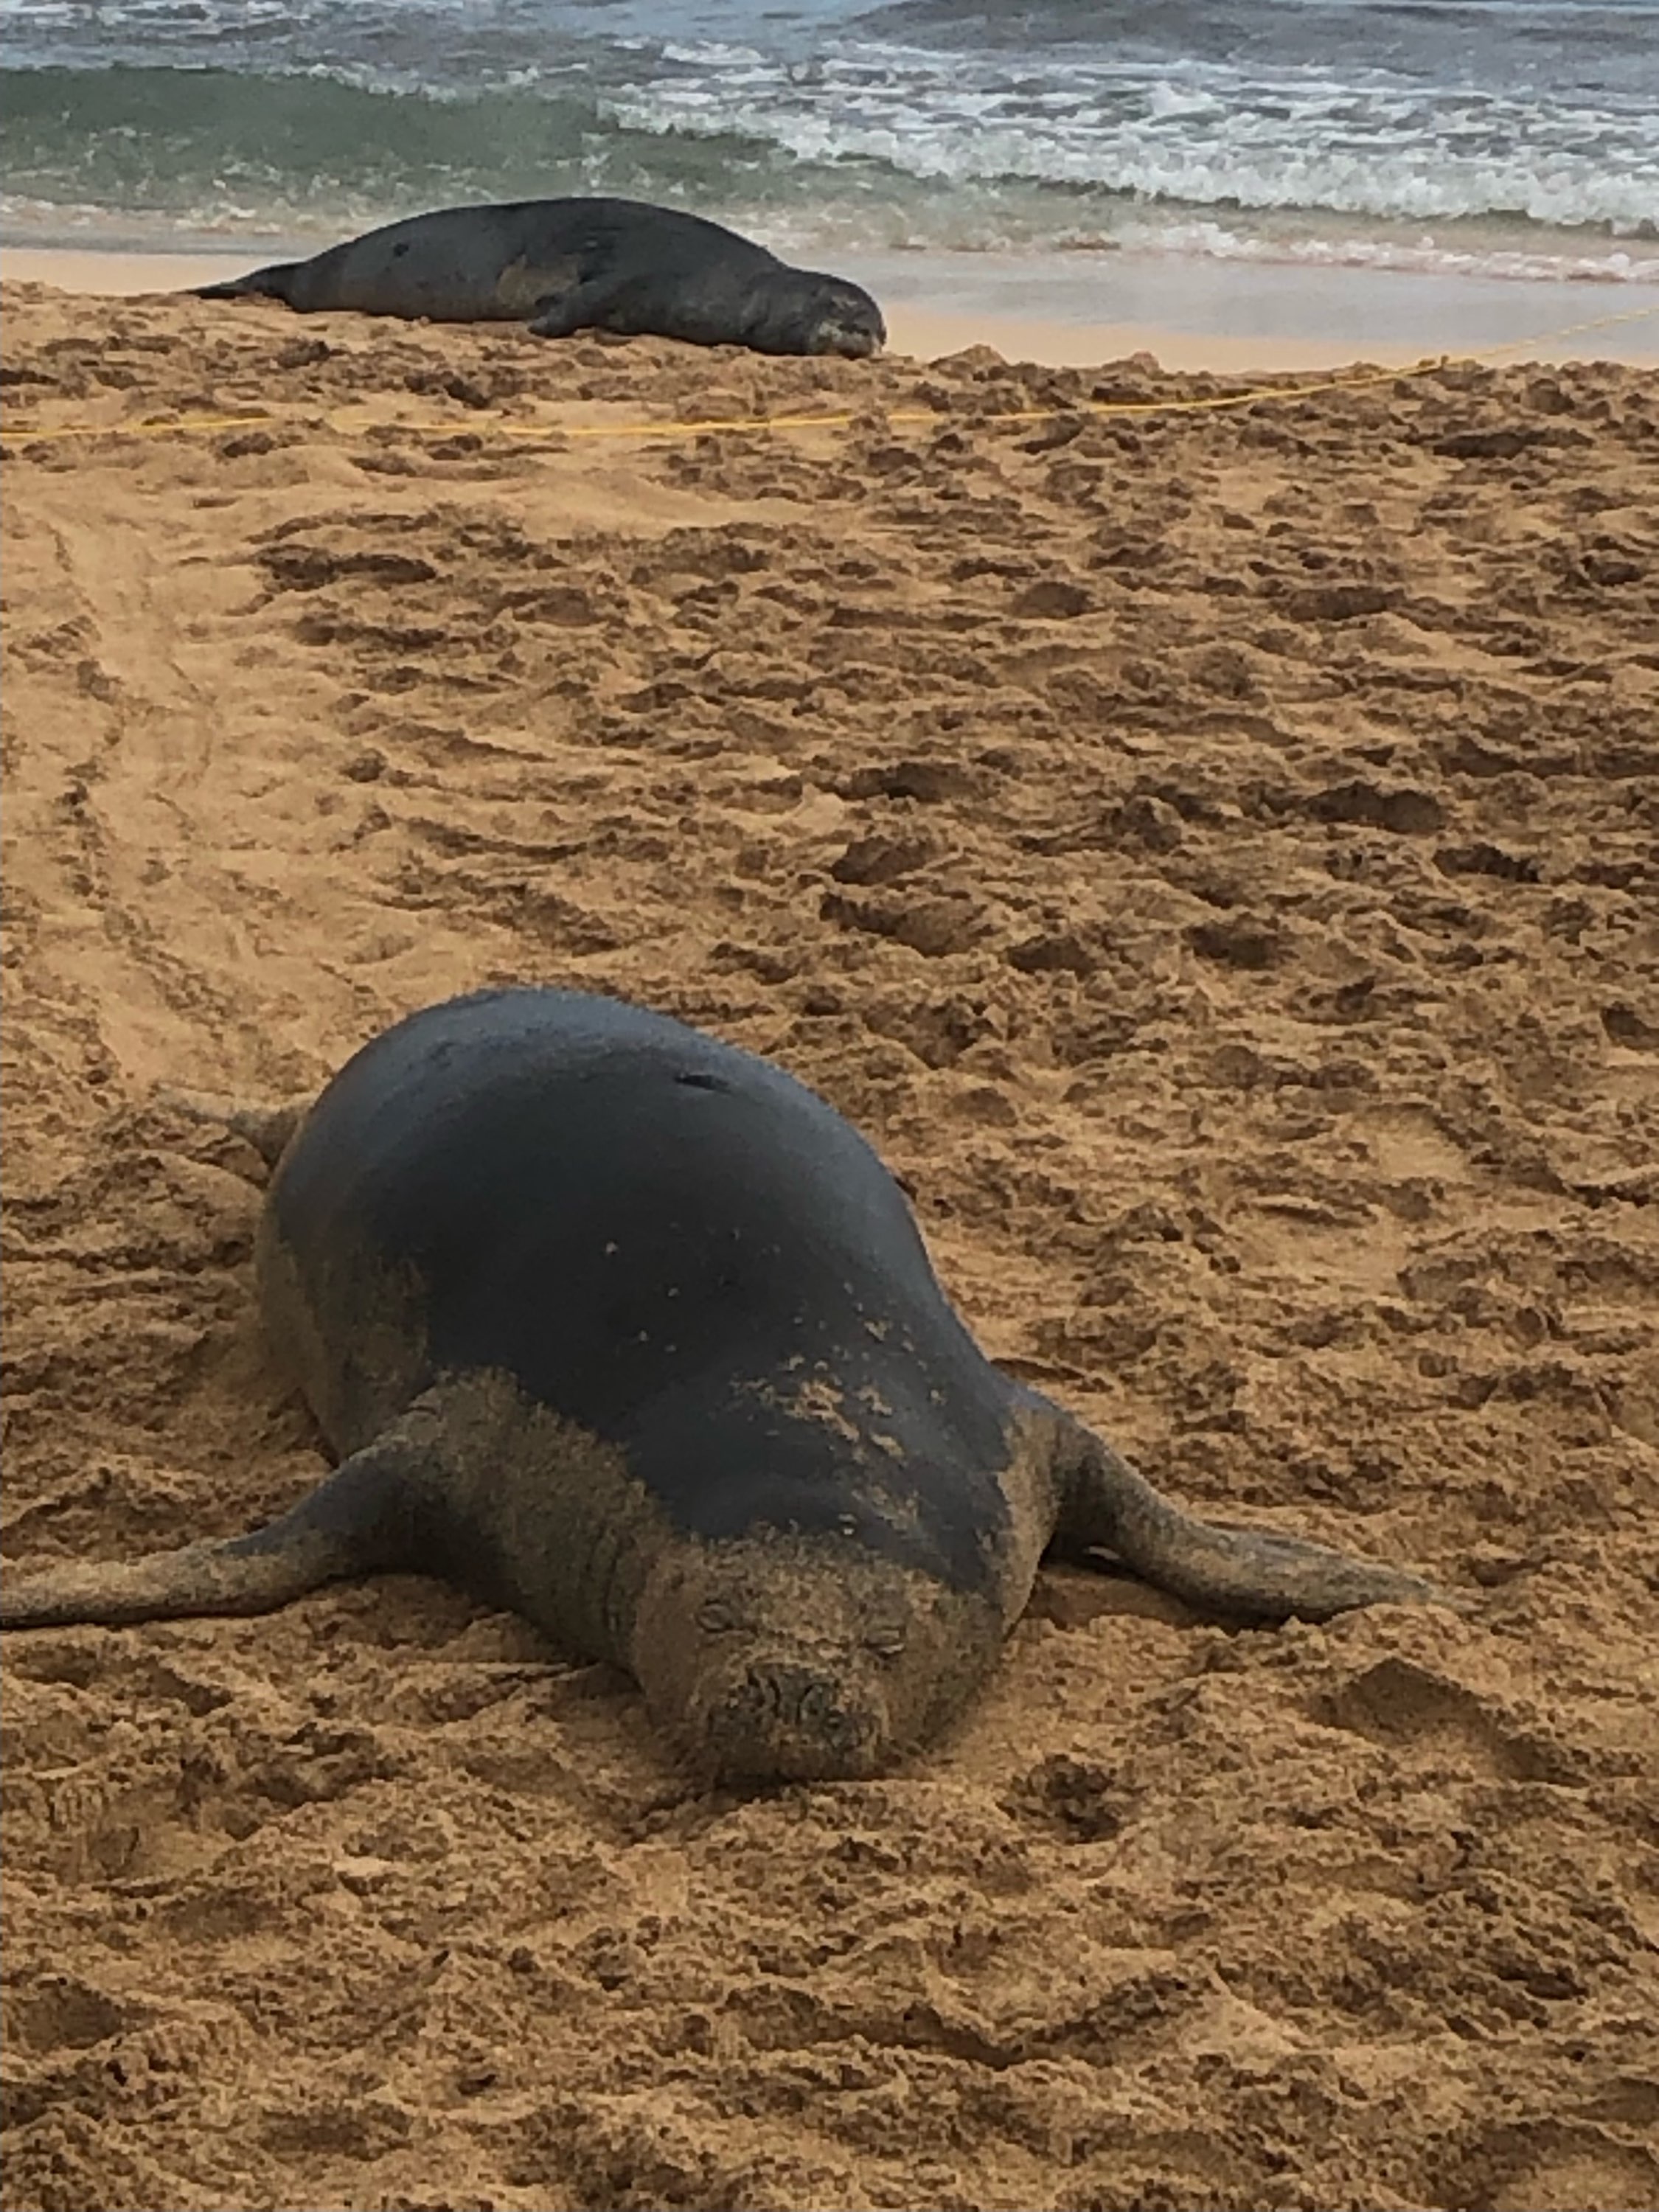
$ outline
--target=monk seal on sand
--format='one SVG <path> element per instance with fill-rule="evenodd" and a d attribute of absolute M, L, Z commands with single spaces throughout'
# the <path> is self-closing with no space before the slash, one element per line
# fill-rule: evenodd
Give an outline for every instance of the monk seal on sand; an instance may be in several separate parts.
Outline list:
<path fill-rule="evenodd" d="M 585 329 L 664 337 L 705 345 L 733 344 L 774 355 L 873 356 L 886 341 L 882 313 L 868 293 L 848 281 L 793 267 L 738 234 L 702 217 L 623 199 L 572 198 L 443 210 L 383 227 L 302 261 L 269 265 L 239 279 L 195 288 L 198 298 L 276 297 L 301 313 L 337 310 L 447 322 L 524 321 L 537 336 L 564 337 Z"/>
<path fill-rule="evenodd" d="M 946 1300 L 899 1187 L 864 1139 L 827 1103 L 774 1065 L 667 1018 L 599 996 L 524 987 L 477 994 L 413 1014 L 359 1051 L 304 1116 L 269 1117 L 267 1151 L 279 1152 L 258 1235 L 257 1267 L 268 1331 L 342 1460 L 292 1510 L 251 1534 L 126 1562 L 72 1563 L 4 1585 L 0 1624 L 10 1627 L 266 1611 L 334 1578 L 408 1570 L 441 1576 L 635 1678 L 655 1718 L 702 1774 L 742 1779 L 869 1777 L 931 1737 L 964 1707 L 1025 1605 L 1045 1547 L 1101 1548 L 1194 1605 L 1244 1619 L 1321 1618 L 1357 1605 L 1437 1595 L 1414 1576 L 1286 1536 L 1217 1528 L 1187 1516 L 1066 1412 L 991 1365 Z"/>

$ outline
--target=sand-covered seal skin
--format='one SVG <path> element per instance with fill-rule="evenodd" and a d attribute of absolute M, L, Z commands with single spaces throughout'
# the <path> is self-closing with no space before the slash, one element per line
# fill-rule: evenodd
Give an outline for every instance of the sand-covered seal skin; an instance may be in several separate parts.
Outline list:
<path fill-rule="evenodd" d="M 847 279 L 794 268 L 741 235 L 700 216 L 622 198 L 570 198 L 441 210 L 380 228 L 302 261 L 273 264 L 237 279 L 196 288 L 199 298 L 276 297 L 299 312 L 343 311 L 446 322 L 525 321 L 538 336 L 566 337 L 585 329 L 669 337 L 703 345 L 734 344 L 771 355 L 871 356 L 886 342 L 884 318 L 870 294 Z"/>
<path fill-rule="evenodd" d="M 1357 1604 L 1437 1595 L 1418 1577 L 1283 1536 L 1212 1528 L 1184 1514 L 1063 1410 L 1003 1375 L 981 1355 L 936 1279 L 904 1195 L 868 1145 L 831 1107 L 775 1066 L 660 1015 L 589 994 L 518 988 L 459 999 L 410 1017 L 362 1048 L 306 1114 L 238 1121 L 276 1158 L 256 1249 L 266 1328 L 342 1463 L 289 1514 L 250 1534 L 136 1560 L 64 1565 L 0 1591 L 0 1626 L 265 1610 L 331 1579 L 386 1571 L 428 1571 L 521 1612 L 567 1647 L 631 1671 L 655 1717 L 702 1772 L 735 1778 L 835 1778 L 877 1773 L 934 1735 L 964 1707 L 1025 1604 L 1044 1547 L 1100 1548 L 1201 1607 L 1246 1618 L 1322 1617 Z"/>

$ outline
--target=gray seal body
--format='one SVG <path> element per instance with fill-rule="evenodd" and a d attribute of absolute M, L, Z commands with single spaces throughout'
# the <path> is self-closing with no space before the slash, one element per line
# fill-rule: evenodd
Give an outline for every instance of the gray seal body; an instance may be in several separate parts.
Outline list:
<path fill-rule="evenodd" d="M 380 228 L 304 260 L 270 265 L 240 278 L 196 289 L 199 298 L 276 297 L 299 312 L 339 311 L 446 322 L 524 321 L 539 336 L 563 337 L 585 329 L 675 338 L 702 345 L 736 344 L 773 355 L 872 356 L 886 340 L 884 320 L 873 299 L 848 280 L 791 267 L 765 249 L 708 219 L 623 199 L 569 198 L 441 210 Z"/>
<path fill-rule="evenodd" d="M 246 1535 L 131 1561 L 69 1564 L 3 1588 L 0 1626 L 265 1610 L 331 1579 L 394 1570 L 437 1574 L 526 1615 L 568 1648 L 630 1672 L 659 1722 L 702 1772 L 747 1779 L 869 1776 L 935 1735 L 965 1706 L 1025 1605 L 1044 1548 L 1102 1549 L 1200 1607 L 1246 1619 L 1321 1618 L 1356 1604 L 1435 1595 L 1419 1578 L 1291 1538 L 1211 1527 L 1182 1512 L 1073 1417 L 988 1363 L 945 1297 L 900 1188 L 862 1138 L 823 1101 L 775 1066 L 663 1016 L 588 994 L 520 988 L 468 996 L 409 1017 L 358 1052 L 303 1116 L 268 1124 L 277 1158 L 257 1244 L 267 1331 L 339 1457 L 337 1468 L 283 1517 Z"/>

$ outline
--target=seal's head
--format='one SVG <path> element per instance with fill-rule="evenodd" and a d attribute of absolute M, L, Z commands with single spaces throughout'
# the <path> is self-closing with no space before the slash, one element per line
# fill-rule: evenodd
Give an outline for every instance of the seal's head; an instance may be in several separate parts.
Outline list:
<path fill-rule="evenodd" d="M 656 1573 L 640 1607 L 630 1662 L 654 1718 L 679 1740 L 693 1765 L 704 1774 L 731 1781 L 859 1779 L 887 1771 L 962 1704 L 994 1657 L 1000 1634 L 982 1601 L 963 1598 L 915 1570 L 829 1540 L 774 1537 L 764 1532 L 732 1542 L 680 1546 Z"/>
<path fill-rule="evenodd" d="M 886 342 L 886 331 L 881 311 L 870 295 L 849 281 L 822 274 L 780 267 L 765 274 L 764 292 L 746 332 L 745 342 L 757 350 L 790 355 L 829 355 L 862 359 L 878 353 Z"/>

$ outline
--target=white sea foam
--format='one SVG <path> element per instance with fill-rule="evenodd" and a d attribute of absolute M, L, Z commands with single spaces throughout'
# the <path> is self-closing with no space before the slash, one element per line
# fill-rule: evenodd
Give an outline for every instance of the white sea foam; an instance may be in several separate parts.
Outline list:
<path fill-rule="evenodd" d="M 1556 227 L 1596 226 L 1632 236 L 1659 231 L 1659 114 L 1638 105 L 1580 114 L 1540 100 L 1381 83 L 1359 88 L 1315 76 L 1262 81 L 1212 67 L 1154 75 L 1126 65 L 969 71 L 915 49 L 876 61 L 867 49 L 823 57 L 808 84 L 750 49 L 676 47 L 679 72 L 605 102 L 617 120 L 635 129 L 747 137 L 774 143 L 802 161 L 874 161 L 919 179 L 946 183 L 1021 179 L 1192 206 L 1326 210 L 1334 213 L 1417 221 L 1505 214 Z"/>
<path fill-rule="evenodd" d="M 1354 235 L 1288 237 L 1244 232 L 1214 221 L 1153 218 L 1121 223 L 1114 243 L 1124 248 L 1198 255 L 1218 260 L 1365 268 L 1417 274 L 1439 274 L 1531 282 L 1560 280 L 1575 282 L 1659 283 L 1659 254 L 1611 249 L 1600 253 L 1565 253 L 1487 241 L 1479 245 L 1455 242 L 1445 235 L 1425 233 L 1414 239 Z"/>

